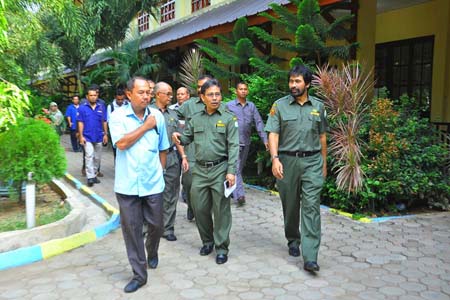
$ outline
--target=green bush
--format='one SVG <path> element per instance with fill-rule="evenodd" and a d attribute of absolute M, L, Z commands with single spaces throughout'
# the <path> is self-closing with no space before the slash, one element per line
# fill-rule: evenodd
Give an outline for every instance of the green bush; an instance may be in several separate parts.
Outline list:
<path fill-rule="evenodd" d="M 366 142 L 362 148 L 364 156 L 362 166 L 365 176 L 362 190 L 357 193 L 349 194 L 336 188 L 335 179 L 331 171 L 324 188 L 324 202 L 331 206 L 353 212 L 370 211 L 376 212 L 385 211 L 395 212 L 403 205 L 407 208 L 425 205 L 445 210 L 449 210 L 450 188 L 450 181 L 444 172 L 444 168 L 448 162 L 448 147 L 439 138 L 437 130 L 430 124 L 428 119 L 422 118 L 420 109 L 415 107 L 414 99 L 403 96 L 396 103 L 388 99 L 377 99 L 373 102 L 369 114 L 370 123 L 363 130 L 366 135 Z"/>
<path fill-rule="evenodd" d="M 64 149 L 61 147 L 59 138 L 55 131 L 51 126 L 40 120 L 28 118 L 19 120 L 15 126 L 11 126 L 9 130 L 4 132 L 0 133 L 0 158 L 0 180 L 7 182 L 11 180 L 19 185 L 22 181 L 26 180 L 29 172 L 33 172 L 33 179 L 39 183 L 48 183 L 52 178 L 63 176 L 66 170 L 67 164 Z"/>

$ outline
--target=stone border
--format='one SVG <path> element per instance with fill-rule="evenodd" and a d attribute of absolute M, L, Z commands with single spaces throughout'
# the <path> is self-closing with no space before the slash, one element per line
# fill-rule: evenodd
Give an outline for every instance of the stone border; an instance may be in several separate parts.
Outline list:
<path fill-rule="evenodd" d="M 67 180 L 73 184 L 78 189 L 84 192 L 94 201 L 98 204 L 110 215 L 110 219 L 105 223 L 98 226 L 93 229 L 81 232 L 62 238 L 55 239 L 32 246 L 25 247 L 6 252 L 0 253 L 0 270 L 7 269 L 43 260 L 61 254 L 65 252 L 79 247 L 92 242 L 103 237 L 120 226 L 120 218 L 119 211 L 102 198 L 67 172 L 65 176 Z M 63 220 L 69 217 L 70 215 L 63 219 Z M 81 208 L 75 208 L 76 210 Z"/>
<path fill-rule="evenodd" d="M 375 223 L 387 221 L 395 219 L 404 218 L 410 218 L 416 216 L 416 215 L 394 216 L 371 218 L 369 218 L 365 217 L 357 219 L 353 219 L 353 214 L 345 212 L 344 211 L 329 207 L 324 205 L 320 205 L 321 209 L 322 209 L 331 213 L 337 214 L 351 219 L 358 222 L 365 223 Z M 255 185 L 245 184 L 246 187 L 265 192 L 268 192 L 273 195 L 279 196 L 279 192 L 271 190 Z"/>

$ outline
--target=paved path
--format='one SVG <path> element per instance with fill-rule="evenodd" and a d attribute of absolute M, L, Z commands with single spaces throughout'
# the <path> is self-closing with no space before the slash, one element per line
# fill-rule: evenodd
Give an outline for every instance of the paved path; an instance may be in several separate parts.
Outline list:
<path fill-rule="evenodd" d="M 153 299 L 171 300 L 176 299 L 337 299 L 392 299 L 405 300 L 428 299 L 450 299 L 450 213 L 439 213 L 389 221 L 383 223 L 363 224 L 322 211 L 323 238 L 319 256 L 320 271 L 315 277 L 302 270 L 302 259 L 288 256 L 286 242 L 283 236 L 283 226 L 280 203 L 278 197 L 248 189 L 248 204 L 242 208 L 232 207 L 233 219 L 229 261 L 224 265 L 216 265 L 213 254 L 204 258 L 197 253 L 201 245 L 195 224 L 187 221 L 185 204 L 179 202 L 176 229 L 178 241 L 170 242 L 163 239 L 160 246 L 160 264 L 156 270 L 149 270 L 149 283 L 134 294 L 125 294 L 121 291 L 130 278 L 131 272 L 126 256 L 120 229 L 96 242 L 44 261 L 0 272 L 0 299 Z M 113 192 L 113 171 L 112 154 L 109 150 L 104 156 L 102 162 L 102 171 L 105 175 L 93 189 L 113 205 L 117 205 Z M 85 178 L 80 176 L 81 153 L 66 152 L 69 159 L 69 172 L 84 182 Z"/>

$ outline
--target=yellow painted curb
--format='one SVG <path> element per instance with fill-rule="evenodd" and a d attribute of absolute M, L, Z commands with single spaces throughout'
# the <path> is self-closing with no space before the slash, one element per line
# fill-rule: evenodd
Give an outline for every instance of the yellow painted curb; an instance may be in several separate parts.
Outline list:
<path fill-rule="evenodd" d="M 102 203 L 103 207 L 109 212 L 112 214 L 118 214 L 120 213 L 119 210 L 114 207 L 108 203 L 107 202 L 103 202 L 105 203 Z"/>
<path fill-rule="evenodd" d="M 342 211 L 332 208 L 330 208 L 330 212 L 341 215 L 346 217 L 354 219 L 353 218 L 353 214 Z M 365 223 L 370 223 L 373 221 L 368 218 L 364 217 L 363 218 L 355 219 L 357 221 Z"/>
<path fill-rule="evenodd" d="M 96 193 L 95 192 L 86 186 L 84 184 L 81 188 L 81 190 L 88 194 L 88 195 L 92 195 Z"/>
<path fill-rule="evenodd" d="M 96 235 L 94 230 L 91 230 L 72 235 L 66 238 L 53 240 L 41 244 L 42 254 L 43 260 L 48 258 L 76 248 L 96 240 Z"/>

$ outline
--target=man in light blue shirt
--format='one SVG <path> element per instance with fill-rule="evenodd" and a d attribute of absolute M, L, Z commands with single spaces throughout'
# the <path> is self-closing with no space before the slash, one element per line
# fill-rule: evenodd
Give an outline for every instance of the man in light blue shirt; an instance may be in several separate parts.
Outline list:
<path fill-rule="evenodd" d="M 120 207 L 121 225 L 129 261 L 133 270 L 134 277 L 124 288 L 124 292 L 134 292 L 147 282 L 147 265 L 154 270 L 158 264 L 158 252 L 159 242 L 164 229 L 163 216 L 163 202 L 162 193 L 165 187 L 163 175 L 166 162 L 167 149 L 170 145 L 168 139 L 163 115 L 158 110 L 147 107 L 150 101 L 151 93 L 149 85 L 146 79 L 141 77 L 134 77 L 127 84 L 127 95 L 131 105 L 121 107 L 112 113 L 109 121 L 112 143 L 117 149 L 114 190 Z M 142 236 L 142 231 L 144 220 L 148 225 L 148 233 L 145 247 L 147 251 L 147 258 L 145 254 L 144 243 Z"/>

